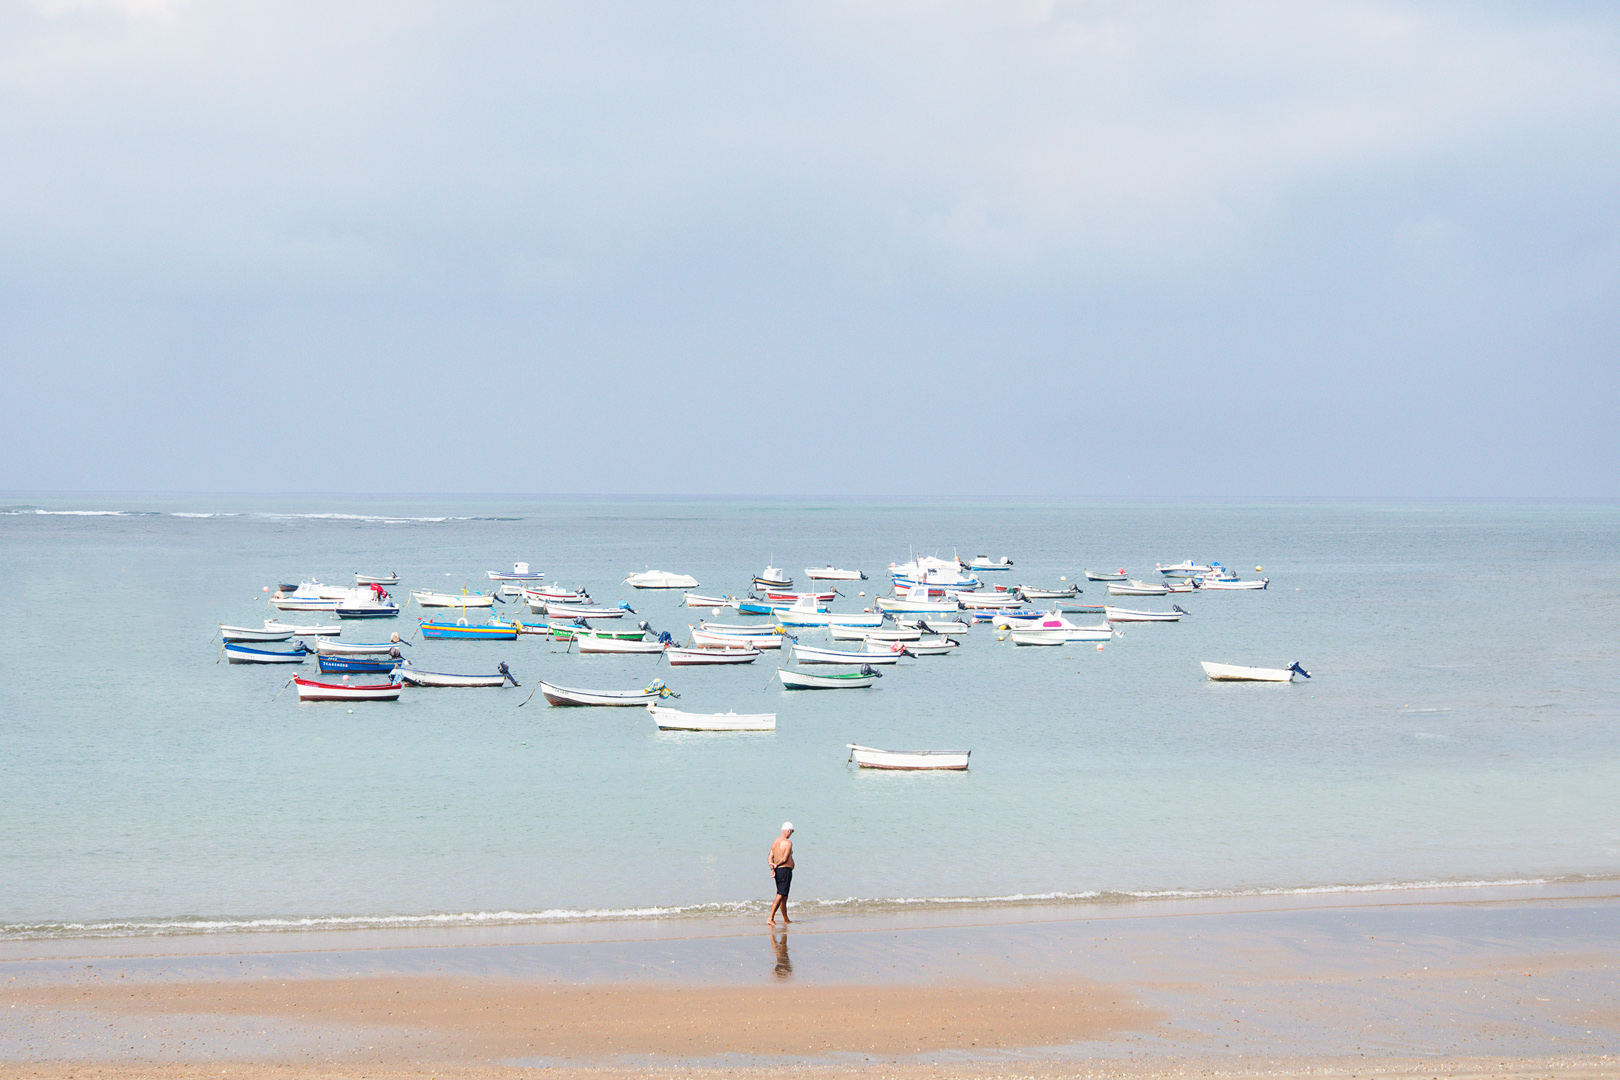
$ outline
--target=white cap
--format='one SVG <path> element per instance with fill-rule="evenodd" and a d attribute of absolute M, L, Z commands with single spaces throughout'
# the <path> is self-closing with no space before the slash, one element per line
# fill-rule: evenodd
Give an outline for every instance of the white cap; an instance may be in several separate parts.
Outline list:
<path fill-rule="evenodd" d="M 786 832 L 793 831 L 794 828 L 791 822 L 784 822 L 782 826 L 782 831 Z"/>

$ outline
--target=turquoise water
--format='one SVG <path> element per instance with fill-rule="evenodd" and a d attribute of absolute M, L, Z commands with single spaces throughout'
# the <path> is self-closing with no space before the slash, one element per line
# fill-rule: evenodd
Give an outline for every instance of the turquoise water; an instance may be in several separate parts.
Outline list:
<path fill-rule="evenodd" d="M 0 700 L 6 751 L 0 759 L 0 937 L 602 917 L 631 912 L 763 912 L 770 888 L 765 849 L 784 817 L 799 827 L 795 897 L 806 909 L 1018 897 L 1352 889 L 1620 874 L 1620 508 L 1615 505 L 1186 503 L 1057 507 L 474 497 L 196 496 L 162 498 L 12 495 L 0 518 Z M 1212 559 L 1271 579 L 1268 591 L 1175 596 L 1192 614 L 1177 625 L 1130 625 L 1106 648 L 1017 649 L 976 626 L 955 654 L 902 662 L 868 692 L 783 693 L 775 656 L 734 669 L 671 669 L 647 657 L 582 657 L 548 641 L 416 643 L 412 658 L 425 669 L 483 671 L 506 659 L 523 689 L 408 691 L 399 704 L 300 704 L 282 688 L 290 671 L 219 664 L 215 625 L 267 618 L 263 586 L 312 576 L 341 585 L 356 571 L 398 570 L 399 588 L 487 588 L 483 571 L 521 561 L 680 635 L 696 618 L 675 593 L 635 592 L 619 582 L 647 566 L 696 575 L 705 591 L 740 593 L 767 561 L 794 573 L 830 562 L 867 571 L 865 603 L 911 552 L 1010 555 L 1016 568 L 987 580 L 1049 585 L 1100 566 L 1152 577 L 1154 563 Z M 664 677 L 692 711 L 777 711 L 774 735 L 658 734 L 641 710 L 558 709 L 526 696 L 538 680 L 624 690 Z M 972 748 L 968 774 L 879 774 L 845 765 L 847 741 L 892 748 Z M 1316 677 L 1290 685 L 1210 684 L 1197 666 L 1202 659 L 1281 667 L 1297 659 Z M 345 637 L 377 641 L 391 624 L 347 624 Z M 1083 601 L 1103 602 L 1102 586 L 1084 582 Z M 408 637 L 417 608 L 396 623 Z"/>

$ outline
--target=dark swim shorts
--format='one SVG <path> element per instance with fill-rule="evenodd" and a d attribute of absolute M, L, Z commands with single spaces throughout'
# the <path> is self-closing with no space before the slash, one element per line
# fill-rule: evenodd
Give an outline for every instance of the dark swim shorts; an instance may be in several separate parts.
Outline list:
<path fill-rule="evenodd" d="M 777 894 L 783 897 L 788 897 L 791 884 L 793 869 L 788 867 L 778 867 L 774 870 Z"/>

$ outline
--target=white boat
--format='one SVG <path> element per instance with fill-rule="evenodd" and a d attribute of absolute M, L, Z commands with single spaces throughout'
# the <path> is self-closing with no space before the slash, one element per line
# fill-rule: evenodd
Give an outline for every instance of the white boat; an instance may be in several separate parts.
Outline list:
<path fill-rule="evenodd" d="M 625 605 L 615 609 L 595 606 L 566 605 L 559 607 L 554 607 L 547 611 L 547 615 L 553 615 L 576 621 L 600 619 L 614 619 L 621 618 L 627 613 L 635 613 Z"/>
<path fill-rule="evenodd" d="M 489 579 L 495 581 L 535 582 L 545 577 L 544 572 L 531 572 L 527 562 L 516 562 L 511 572 L 490 570 L 485 572 Z"/>
<path fill-rule="evenodd" d="M 583 587 L 569 590 L 559 584 L 547 586 L 520 586 L 520 592 L 524 599 L 532 603 L 587 604 L 593 602 Z"/>
<path fill-rule="evenodd" d="M 1187 613 L 1177 605 L 1173 605 L 1173 610 L 1169 612 L 1126 609 L 1107 605 L 1104 610 L 1106 619 L 1110 622 L 1175 622 Z"/>
<path fill-rule="evenodd" d="M 254 648 L 247 645 L 227 642 L 223 644 L 223 651 L 230 664 L 303 664 L 308 656 L 313 654 L 303 642 L 297 642 L 294 650 L 289 652 Z"/>
<path fill-rule="evenodd" d="M 953 598 L 958 601 L 963 609 L 974 610 L 997 610 L 1018 608 L 1023 605 L 1024 599 L 1018 592 L 997 592 L 983 593 L 961 593 L 953 594 Z"/>
<path fill-rule="evenodd" d="M 663 697 L 676 696 L 660 679 L 655 679 L 645 688 L 635 691 L 597 691 L 585 689 L 563 687 L 543 681 L 539 685 L 540 690 L 550 704 L 558 706 L 643 706 L 655 702 Z"/>
<path fill-rule="evenodd" d="M 847 743 L 851 760 L 863 768 L 898 770 L 948 770 L 961 771 L 967 769 L 971 751 L 964 750 L 942 751 L 889 751 Z"/>
<path fill-rule="evenodd" d="M 342 626 L 338 624 L 326 623 L 320 624 L 300 625 L 283 623 L 276 620 L 265 620 L 264 625 L 265 629 L 276 631 L 286 630 L 294 636 L 336 636 L 341 632 Z"/>
<path fill-rule="evenodd" d="M 965 589 L 975 589 L 979 584 L 977 579 L 963 572 L 965 568 L 959 559 L 946 560 L 924 555 L 904 564 L 891 564 L 889 570 L 891 578 L 896 587 L 913 584 L 927 584 Z"/>
<path fill-rule="evenodd" d="M 235 626 L 219 623 L 220 639 L 225 642 L 275 642 L 284 641 L 294 636 L 292 629 L 270 629 L 267 622 L 265 629 Z"/>
<path fill-rule="evenodd" d="M 993 571 L 1010 570 L 1014 562 L 1005 556 L 993 559 L 985 555 L 978 555 L 967 563 L 967 569 L 977 571 Z"/>
<path fill-rule="evenodd" d="M 385 598 L 342 601 L 332 610 L 340 618 L 376 618 L 397 617 L 400 612 L 398 604 L 391 599 Z"/>
<path fill-rule="evenodd" d="M 509 682 L 514 687 L 520 685 L 508 669 L 506 663 L 502 661 L 497 672 L 490 675 L 477 675 L 422 671 L 405 665 L 395 669 L 392 678 L 410 685 L 422 687 L 500 687 Z"/>
<path fill-rule="evenodd" d="M 855 665 L 863 664 L 892 665 L 897 663 L 901 655 L 897 643 L 885 643 L 866 651 L 848 651 L 828 649 L 802 645 L 795 642 L 792 648 L 794 660 L 802 664 L 828 664 Z"/>
<path fill-rule="evenodd" d="M 1310 675 L 1296 662 L 1286 669 L 1271 669 L 1205 662 L 1200 662 L 1209 680 L 1223 681 L 1291 682 L 1296 673 L 1308 679 Z"/>
<path fill-rule="evenodd" d="M 576 633 L 572 639 L 581 654 L 654 654 L 663 652 L 666 644 L 659 640 L 639 640 L 616 637 L 600 637 L 589 634 Z"/>
<path fill-rule="evenodd" d="M 908 613 L 931 614 L 954 612 L 962 609 L 962 605 L 957 598 L 951 597 L 941 600 L 930 599 L 930 589 L 925 585 L 915 585 L 904 588 L 902 592 L 892 597 L 880 596 L 875 599 L 874 605 L 878 610 Z"/>
<path fill-rule="evenodd" d="M 1254 580 L 1230 580 L 1210 579 L 1206 578 L 1199 583 L 1200 591 L 1227 591 L 1264 589 L 1268 587 L 1269 579 L 1265 578 Z"/>
<path fill-rule="evenodd" d="M 830 564 L 822 568 L 806 568 L 805 573 L 807 578 L 813 580 L 866 580 L 867 576 L 863 572 L 856 570 L 848 570 L 835 568 Z"/>
<path fill-rule="evenodd" d="M 1198 590 L 1199 586 L 1198 579 L 1188 578 L 1171 578 L 1165 580 L 1164 585 L 1167 594 L 1191 593 Z"/>
<path fill-rule="evenodd" d="M 775 636 L 779 634 L 778 627 L 772 624 L 760 623 L 742 624 L 720 623 L 707 620 L 701 620 L 697 628 L 717 633 L 750 636 Z"/>
<path fill-rule="evenodd" d="M 1096 571 L 1088 569 L 1083 571 L 1088 580 L 1097 582 L 1120 581 L 1126 580 L 1127 576 L 1126 572 L 1122 568 L 1114 572 Z"/>
<path fill-rule="evenodd" d="M 778 602 L 792 603 L 804 598 L 811 598 L 821 603 L 830 604 L 839 593 L 835 590 L 816 592 L 794 592 L 774 589 L 766 591 L 766 600 Z"/>
<path fill-rule="evenodd" d="M 924 619 L 919 621 L 922 628 L 931 633 L 944 635 L 945 634 L 966 632 L 970 628 L 971 624 L 958 620 L 944 620 Z"/>
<path fill-rule="evenodd" d="M 746 635 L 719 633 L 692 628 L 690 636 L 692 646 L 712 646 L 738 648 L 767 649 L 781 649 L 783 638 L 779 635 Z"/>
<path fill-rule="evenodd" d="M 1015 591 L 1029 601 L 1072 598 L 1078 595 L 1081 591 L 1078 585 L 1072 585 L 1062 589 L 1046 589 L 1021 585 L 1016 587 Z"/>
<path fill-rule="evenodd" d="M 319 597 L 312 594 L 284 593 L 279 592 L 271 596 L 271 605 L 282 611 L 335 611 L 339 604 L 343 602 L 342 598 Z"/>
<path fill-rule="evenodd" d="M 739 714 L 734 711 L 718 714 L 706 714 L 690 713 L 649 703 L 647 707 L 659 730 L 686 731 L 774 731 L 776 727 L 776 714 Z"/>
<path fill-rule="evenodd" d="M 936 640 L 923 639 L 915 642 L 896 643 L 902 645 L 902 651 L 907 655 L 914 657 L 937 655 L 944 655 L 959 647 L 960 642 L 950 638 L 941 638 Z M 877 647 L 869 642 L 868 649 Z"/>
<path fill-rule="evenodd" d="M 700 608 L 722 608 L 735 606 L 738 601 L 735 597 L 727 596 L 719 597 L 707 596 L 694 593 L 686 593 L 684 597 L 685 606 Z"/>
<path fill-rule="evenodd" d="M 869 688 L 882 675 L 864 664 L 860 671 L 836 674 L 825 674 L 778 669 L 778 674 L 785 690 Z"/>
<path fill-rule="evenodd" d="M 1039 611 L 999 611 L 991 613 L 990 620 L 995 629 L 1021 629 L 1041 618 L 1044 614 Z M 983 617 L 982 612 L 979 617 Z"/>
<path fill-rule="evenodd" d="M 1065 644 L 1068 640 L 1067 634 L 1057 631 L 1025 630 L 1013 630 L 1009 635 L 1014 645 L 1021 646 L 1060 646 Z"/>
<path fill-rule="evenodd" d="M 394 633 L 388 642 L 372 643 L 350 642 L 339 640 L 318 639 L 315 643 L 316 652 L 323 655 L 388 655 L 390 651 L 408 643 L 403 642 L 398 633 Z"/>
<path fill-rule="evenodd" d="M 786 609 L 776 611 L 776 616 L 780 625 L 784 627 L 822 626 L 839 625 L 846 626 L 877 627 L 882 625 L 884 618 L 883 612 L 838 613 L 822 610 L 816 600 L 807 597 L 802 597 Z"/>
<path fill-rule="evenodd" d="M 397 572 L 391 572 L 385 575 L 367 574 L 355 572 L 355 585 L 360 586 L 368 586 L 373 584 L 382 585 L 396 585 L 400 582 Z"/>
<path fill-rule="evenodd" d="M 636 589 L 695 589 L 701 584 L 692 576 L 663 571 L 646 571 L 629 575 L 624 581 Z"/>
<path fill-rule="evenodd" d="M 1108 594 L 1115 596 L 1136 596 L 1165 595 L 1170 591 L 1168 586 L 1162 583 L 1152 583 L 1135 580 L 1131 580 L 1127 582 L 1109 582 L 1106 587 Z"/>
<path fill-rule="evenodd" d="M 918 640 L 922 635 L 922 629 L 918 627 L 870 628 L 866 627 L 832 625 L 827 628 L 831 640 L 864 640 L 871 638 L 882 640 Z"/>
<path fill-rule="evenodd" d="M 393 701 L 399 698 L 403 684 L 398 682 L 379 684 L 331 684 L 295 678 L 299 701 Z"/>
<path fill-rule="evenodd" d="M 1156 564 L 1156 568 L 1162 575 L 1169 576 L 1189 577 L 1200 576 L 1211 573 L 1214 567 L 1208 565 L 1196 564 L 1188 560 L 1181 563 L 1167 566 L 1162 564 Z"/>
<path fill-rule="evenodd" d="M 495 601 L 494 595 L 478 593 L 448 594 L 424 590 L 413 590 L 411 596 L 422 607 L 463 608 L 484 608 L 491 607 Z"/>
<path fill-rule="evenodd" d="M 1093 626 L 1078 626 L 1066 620 L 1057 611 L 1053 611 L 1015 628 L 1017 632 L 1034 632 L 1062 634 L 1067 641 L 1106 641 L 1115 636 L 1116 631 L 1109 625 Z"/>
<path fill-rule="evenodd" d="M 708 646 L 683 647 L 670 645 L 664 649 L 664 657 L 671 666 L 695 666 L 741 664 L 751 663 L 763 654 L 760 649 L 749 647 Z"/>
<path fill-rule="evenodd" d="M 768 590 L 777 589 L 791 589 L 794 582 L 779 568 L 772 566 L 767 566 L 761 573 L 754 576 L 753 580 L 755 587 Z"/>

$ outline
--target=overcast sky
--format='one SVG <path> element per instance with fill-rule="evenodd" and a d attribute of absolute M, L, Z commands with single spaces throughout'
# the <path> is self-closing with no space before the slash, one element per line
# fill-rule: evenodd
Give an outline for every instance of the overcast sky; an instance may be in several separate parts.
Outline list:
<path fill-rule="evenodd" d="M 1620 8 L 1608 3 L 923 2 L 481 3 L 200 0 L 0 0 L 0 352 L 10 405 L 0 439 L 0 488 L 15 490 L 791 493 L 1022 498 L 1153 495 L 1620 496 Z"/>

